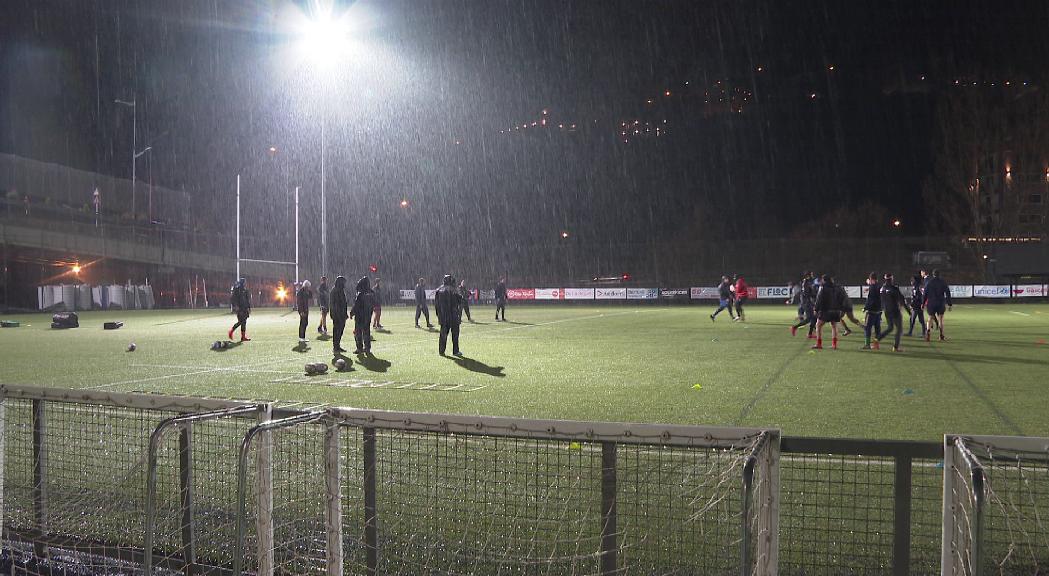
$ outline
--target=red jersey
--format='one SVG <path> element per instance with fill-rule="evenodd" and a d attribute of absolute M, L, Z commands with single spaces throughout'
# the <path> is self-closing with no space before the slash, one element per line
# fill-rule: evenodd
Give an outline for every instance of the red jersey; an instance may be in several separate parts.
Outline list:
<path fill-rule="evenodd" d="M 743 278 L 737 280 L 735 287 L 736 299 L 742 299 L 749 298 L 749 289 Z"/>

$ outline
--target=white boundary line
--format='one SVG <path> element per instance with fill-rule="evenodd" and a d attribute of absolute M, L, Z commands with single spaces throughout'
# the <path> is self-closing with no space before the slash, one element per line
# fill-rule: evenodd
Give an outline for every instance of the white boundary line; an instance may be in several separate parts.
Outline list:
<path fill-rule="evenodd" d="M 290 361 L 292 359 L 283 357 L 273 360 L 218 368 L 214 367 L 182 373 L 108 383 L 82 388 L 88 390 L 101 389 L 116 386 L 130 385 L 176 378 L 202 375 L 226 371 L 236 371 L 255 367 L 268 366 Z M 503 328 L 484 330 L 485 333 L 514 331 L 519 329 L 536 328 L 567 322 L 590 320 L 624 315 L 657 312 L 667 310 L 663 307 L 649 310 L 634 309 L 627 311 L 608 313 L 604 313 L 581 317 L 567 318 L 536 324 L 519 325 Z M 406 345 L 425 343 L 432 343 L 432 338 L 421 339 L 397 343 L 382 347 L 386 349 Z"/>

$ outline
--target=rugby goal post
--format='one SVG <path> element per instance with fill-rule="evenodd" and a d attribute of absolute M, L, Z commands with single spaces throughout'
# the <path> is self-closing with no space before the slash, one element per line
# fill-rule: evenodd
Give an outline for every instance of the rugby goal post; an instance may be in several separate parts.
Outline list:
<path fill-rule="evenodd" d="M 295 240 L 295 261 L 285 261 L 242 258 L 241 253 L 241 175 L 237 173 L 236 182 L 236 278 L 241 278 L 241 263 L 251 263 L 290 266 L 294 266 L 294 277 L 296 284 L 299 280 L 299 195 L 300 187 L 296 186 L 294 190 L 295 228 L 294 232 Z"/>

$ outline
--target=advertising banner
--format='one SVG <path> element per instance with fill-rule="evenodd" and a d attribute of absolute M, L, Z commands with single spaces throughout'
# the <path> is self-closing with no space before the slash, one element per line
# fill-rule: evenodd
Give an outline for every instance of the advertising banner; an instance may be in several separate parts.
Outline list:
<path fill-rule="evenodd" d="M 627 288 L 597 288 L 595 291 L 595 299 L 626 299 L 627 295 Z"/>
<path fill-rule="evenodd" d="M 564 291 L 564 298 L 572 300 L 593 300 L 595 296 L 595 292 L 593 288 L 566 288 Z"/>
<path fill-rule="evenodd" d="M 535 289 L 507 289 L 507 296 L 509 300 L 535 300 Z"/>
<path fill-rule="evenodd" d="M 664 299 L 679 299 L 686 300 L 690 298 L 690 292 L 688 288 L 678 289 L 672 289 L 664 288 L 660 290 L 660 297 Z"/>
<path fill-rule="evenodd" d="M 1039 297 L 1046 296 L 1046 286 L 1042 285 L 1017 285 L 1013 287 L 1013 295 L 1018 298 L 1027 297 Z"/>
<path fill-rule="evenodd" d="M 495 290 L 479 290 L 479 299 L 484 300 L 495 300 Z"/>
<path fill-rule="evenodd" d="M 628 288 L 627 293 L 627 299 L 643 300 L 658 299 L 659 295 L 658 289 L 654 288 Z"/>
<path fill-rule="evenodd" d="M 780 299 L 785 300 L 789 297 L 790 293 L 789 287 L 783 286 L 778 286 L 774 287 L 757 287 L 757 299 Z"/>
<path fill-rule="evenodd" d="M 980 298 L 1008 298 L 1010 295 L 1011 287 L 1008 285 L 975 285 L 973 288 L 973 296 Z"/>
<path fill-rule="evenodd" d="M 536 288 L 534 291 L 536 300 L 559 300 L 564 299 L 564 294 L 563 289 L 557 288 Z"/>
<path fill-rule="evenodd" d="M 845 287 L 847 295 L 851 299 L 857 299 L 864 298 L 865 294 L 864 290 L 865 286 L 847 286 Z"/>
<path fill-rule="evenodd" d="M 950 286 L 950 291 L 952 299 L 961 298 L 969 298 L 973 297 L 973 285 L 956 285 L 954 286 Z"/>
<path fill-rule="evenodd" d="M 690 289 L 691 299 L 708 299 L 719 300 L 719 291 L 717 287 L 693 287 Z"/>
<path fill-rule="evenodd" d="M 414 290 L 406 290 L 402 289 L 400 292 L 400 299 L 405 300 L 414 300 Z"/>

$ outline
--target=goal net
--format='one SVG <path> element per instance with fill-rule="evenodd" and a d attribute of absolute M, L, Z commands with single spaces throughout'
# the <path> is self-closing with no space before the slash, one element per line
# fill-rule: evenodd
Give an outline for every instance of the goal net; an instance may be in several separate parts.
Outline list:
<path fill-rule="evenodd" d="M 947 435 L 945 439 L 942 574 L 968 576 L 999 574 L 1043 574 L 1049 571 L 1049 438 L 1036 438 Z"/>
<path fill-rule="evenodd" d="M 756 429 L 549 421 L 341 409 L 330 409 L 322 416 L 271 423 L 247 444 L 241 472 L 247 506 L 240 562 L 249 571 L 321 573 L 340 565 L 345 573 L 424 574 L 773 574 L 777 544 L 778 432 Z M 259 490 L 258 458 L 272 459 L 268 493 Z"/>

